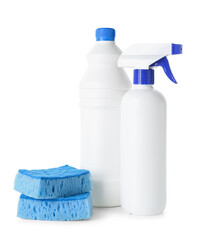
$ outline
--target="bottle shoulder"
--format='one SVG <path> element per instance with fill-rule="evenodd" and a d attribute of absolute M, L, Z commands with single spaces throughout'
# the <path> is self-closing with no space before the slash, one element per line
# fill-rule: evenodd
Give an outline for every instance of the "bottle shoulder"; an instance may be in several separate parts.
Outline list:
<path fill-rule="evenodd" d="M 120 55 L 122 52 L 119 47 L 114 43 L 116 42 L 106 42 L 100 43 L 102 42 L 96 42 L 95 44 L 90 50 L 87 55 L 87 56 L 94 55 L 104 54 L 105 55 Z"/>
<path fill-rule="evenodd" d="M 141 102 L 145 102 L 145 103 L 149 101 L 151 102 L 155 102 L 157 101 L 166 104 L 166 102 L 165 98 L 162 93 L 157 90 L 152 88 L 153 89 L 137 89 L 131 88 L 133 89 L 128 90 L 126 94 L 124 96 L 122 100 L 123 103 L 131 102 L 135 102 L 139 101 Z"/>
<path fill-rule="evenodd" d="M 114 42 L 110 42 L 106 41 L 107 42 L 97 42 L 88 54 L 88 68 L 80 82 L 80 89 L 99 89 L 122 90 L 127 90 L 131 87 L 131 83 L 124 69 L 118 68 L 117 63 L 119 57 L 121 53 L 121 51 Z"/>
<path fill-rule="evenodd" d="M 131 82 L 128 77 L 126 73 L 123 69 L 115 67 L 116 68 L 111 67 L 113 68 L 98 68 L 88 69 L 87 71 L 80 82 L 80 88 L 84 89 L 88 88 L 97 89 L 99 88 L 104 89 L 125 89 L 127 90 L 131 88 Z"/>
<path fill-rule="evenodd" d="M 113 42 L 109 42 L 104 43 L 96 43 L 87 54 L 87 61 L 89 66 L 94 66 L 98 65 L 98 66 L 102 65 L 106 65 L 107 66 L 112 65 L 117 66 L 117 63 L 118 59 L 122 52 L 117 45 Z"/>

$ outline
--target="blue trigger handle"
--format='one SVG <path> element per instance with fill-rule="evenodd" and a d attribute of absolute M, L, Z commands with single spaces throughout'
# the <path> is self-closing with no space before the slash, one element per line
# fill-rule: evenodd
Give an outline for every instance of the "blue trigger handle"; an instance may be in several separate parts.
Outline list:
<path fill-rule="evenodd" d="M 164 57 L 162 58 L 151 65 L 149 66 L 150 68 L 160 66 L 162 67 L 164 71 L 167 76 L 173 83 L 177 84 L 177 82 L 174 77 L 171 70 L 167 57 Z"/>

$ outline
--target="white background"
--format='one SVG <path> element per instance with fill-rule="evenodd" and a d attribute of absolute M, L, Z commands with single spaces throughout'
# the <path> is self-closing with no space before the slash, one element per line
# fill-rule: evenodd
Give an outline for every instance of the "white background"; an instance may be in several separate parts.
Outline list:
<path fill-rule="evenodd" d="M 0 164 L 1 168 L 0 179 L 1 192 L 0 203 L 0 216 L 1 222 L 0 239 L 108 239 L 119 238 L 140 240 L 177 239 L 198 239 L 197 225 L 198 205 L 198 98 L 197 90 L 198 86 L 198 23 L 197 0 L 180 1 L 168 0 L 164 1 L 156 0 L 116 0 L 99 0 L 60 1 L 42 0 L 0 0 Z M 183 55 L 170 56 L 169 60 L 174 74 L 179 84 L 175 85 L 168 80 L 160 68 L 156 70 L 156 88 L 163 93 L 167 100 L 168 110 L 167 155 L 168 202 L 164 215 L 152 217 L 137 217 L 124 213 L 121 208 L 95 208 L 91 220 L 75 222 L 48 222 L 21 220 L 16 217 L 17 205 L 19 194 L 13 190 L 14 177 L 20 167 L 30 169 L 56 167 L 67 164 L 78 167 L 80 162 L 79 109 L 78 88 L 80 80 L 87 67 L 86 54 L 95 43 L 95 29 L 99 27 L 112 27 L 116 29 L 116 43 L 122 49 L 126 49 L 130 44 L 138 42 L 171 42 L 183 44 Z M 132 70 L 127 71 L 132 79 Z"/>

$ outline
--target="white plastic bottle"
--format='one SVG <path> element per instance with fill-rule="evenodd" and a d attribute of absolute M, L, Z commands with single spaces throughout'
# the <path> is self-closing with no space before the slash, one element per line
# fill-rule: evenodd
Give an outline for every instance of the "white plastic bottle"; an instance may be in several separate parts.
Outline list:
<path fill-rule="evenodd" d="M 116 45 L 114 41 L 115 35 L 115 30 L 110 28 L 100 28 L 96 30 L 96 43 L 87 56 L 88 62 L 88 69 L 80 83 L 80 97 L 81 119 L 81 167 L 90 170 L 92 181 L 92 191 L 93 205 L 103 207 L 120 206 L 120 103 L 122 97 L 131 86 L 130 82 L 124 70 L 117 67 L 117 62 L 120 55 L 121 51 Z"/>
<path fill-rule="evenodd" d="M 135 68 L 134 73 L 133 88 L 127 92 L 123 98 L 121 105 L 121 204 L 124 210 L 135 215 L 154 215 L 162 213 L 166 204 L 166 102 L 162 94 L 153 89 L 154 81 L 154 71 L 152 68 L 156 66 L 162 66 L 166 74 L 170 80 L 176 83 L 169 66 L 166 56 L 172 54 L 182 54 L 182 46 L 177 44 L 134 44 L 121 55 L 118 64 L 122 67 L 131 67 Z"/>

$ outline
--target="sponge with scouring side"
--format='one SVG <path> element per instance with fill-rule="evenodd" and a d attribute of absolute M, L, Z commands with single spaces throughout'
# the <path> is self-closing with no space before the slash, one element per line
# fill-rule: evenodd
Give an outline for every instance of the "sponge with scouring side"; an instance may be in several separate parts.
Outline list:
<path fill-rule="evenodd" d="M 31 198 L 26 196 L 22 194 L 19 199 L 17 216 L 21 218 L 28 219 L 40 220 L 59 221 L 65 221 L 78 220 L 89 219 L 92 214 L 92 202 L 90 193 L 86 193 L 84 194 L 78 195 L 70 197 L 44 200 Z"/>
<path fill-rule="evenodd" d="M 81 169 L 77 169 L 68 165 L 66 165 L 61 167 L 48 169 L 32 170 L 28 170 L 20 169 L 16 175 L 15 180 L 14 189 L 19 192 L 29 197 L 39 199 L 49 199 L 60 198 L 77 195 L 89 192 L 91 189 L 91 185 L 90 174 L 88 170 Z"/>

